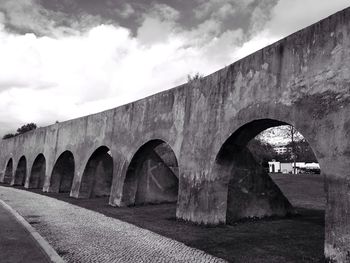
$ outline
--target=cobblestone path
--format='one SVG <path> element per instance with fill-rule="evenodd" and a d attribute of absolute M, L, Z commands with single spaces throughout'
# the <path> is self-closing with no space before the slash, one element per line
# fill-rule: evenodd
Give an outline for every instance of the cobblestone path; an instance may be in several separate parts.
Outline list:
<path fill-rule="evenodd" d="M 0 186 L 0 199 L 2 199 L 24 217 L 53 247 L 67 262 L 163 262 L 226 262 L 223 260 L 212 256 L 201 251 L 187 246 L 181 243 L 119 220 L 107 217 L 101 214 L 48 197 L 25 191 L 7 187 Z"/>

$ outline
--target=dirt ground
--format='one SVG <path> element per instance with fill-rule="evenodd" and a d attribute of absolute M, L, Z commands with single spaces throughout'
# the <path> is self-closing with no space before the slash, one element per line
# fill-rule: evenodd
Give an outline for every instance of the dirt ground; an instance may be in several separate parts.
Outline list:
<path fill-rule="evenodd" d="M 167 204 L 117 208 L 109 206 L 107 198 L 84 199 L 77 199 L 71 198 L 66 194 L 43 193 L 39 190 L 31 190 L 31 191 L 55 198 L 89 209 L 99 212 L 108 216 L 122 220 L 184 243 L 189 246 L 200 249 L 210 254 L 227 260 L 231 262 L 257 262 L 261 263 L 284 262 L 323 262 L 324 228 L 324 208 L 325 202 L 323 186 L 323 178 L 319 175 L 288 175 L 276 174 L 272 177 L 300 214 L 287 218 L 278 218 L 240 223 L 233 225 L 224 225 L 216 227 L 210 227 L 200 226 L 176 220 L 175 216 L 176 204 Z"/>

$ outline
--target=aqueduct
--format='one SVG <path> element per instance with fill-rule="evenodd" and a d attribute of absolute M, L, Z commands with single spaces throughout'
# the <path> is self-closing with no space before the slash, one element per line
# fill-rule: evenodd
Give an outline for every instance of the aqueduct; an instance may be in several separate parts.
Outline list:
<path fill-rule="evenodd" d="M 244 145 L 263 129 L 286 123 L 291 124 L 299 130 L 309 142 L 320 164 L 325 183 L 327 197 L 325 239 L 325 256 L 335 262 L 350 262 L 350 7 L 256 52 L 208 76 L 140 100 L 110 110 L 41 128 L 10 139 L 2 140 L 0 146 L 1 183 L 23 184 L 27 187 L 41 188 L 45 191 L 69 192 L 74 198 L 109 195 L 109 205 L 120 206 L 162 201 L 177 201 L 177 218 L 205 224 L 216 224 L 225 222 L 227 213 L 233 211 L 235 217 L 235 206 L 242 201 L 235 193 L 230 194 L 231 177 L 246 170 L 238 169 L 249 156 Z M 268 199 L 263 202 L 274 212 L 289 210 L 288 203 L 281 197 L 274 208 L 268 205 L 273 201 Z M 264 187 L 274 188 L 273 184 L 266 183 Z M 259 196 L 252 193 L 253 200 L 257 200 Z M 277 188 L 272 193 L 279 195 Z M 270 178 L 264 176 L 264 182 Z M 246 209 L 241 207 L 239 213 Z"/>

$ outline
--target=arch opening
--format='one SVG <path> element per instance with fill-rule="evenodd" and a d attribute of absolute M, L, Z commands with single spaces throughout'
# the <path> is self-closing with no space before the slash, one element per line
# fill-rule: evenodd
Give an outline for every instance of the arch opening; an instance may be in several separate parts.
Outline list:
<path fill-rule="evenodd" d="M 292 126 L 284 122 L 268 119 L 262 119 L 253 121 L 241 127 L 228 138 L 222 146 L 216 158 L 215 165 L 213 171 L 224 181 L 227 188 L 227 197 L 226 222 L 231 223 L 246 218 L 260 218 L 270 216 L 284 216 L 293 214 L 295 210 L 281 189 L 270 176 L 271 173 L 296 174 L 309 173 L 313 171 L 307 168 L 313 165 L 317 167 L 317 160 L 311 148 L 303 136 Z M 279 138 L 281 144 L 284 140 L 283 154 L 281 154 L 279 146 L 264 142 L 262 136 L 268 136 L 266 132 L 272 131 L 270 136 L 275 134 L 276 129 L 281 130 L 282 134 L 285 138 Z M 292 141 L 287 143 L 286 133 L 291 133 L 287 135 L 292 137 Z M 277 139 L 273 135 L 272 139 Z M 270 158 L 268 161 L 266 155 Z M 323 178 L 321 180 L 323 184 Z"/>
<path fill-rule="evenodd" d="M 169 145 L 165 142 L 161 140 L 152 140 L 140 147 L 133 157 L 127 170 L 123 190 L 122 203 L 129 206 L 132 205 L 156 204 L 165 203 L 176 203 L 178 198 L 178 175 L 179 177 L 178 163 L 175 154 Z"/>
<path fill-rule="evenodd" d="M 113 176 L 113 159 L 110 152 L 109 148 L 105 146 L 101 146 L 91 155 L 88 161 L 84 170 L 80 186 L 79 193 L 79 197 L 82 198 L 105 197 L 110 195 L 111 188 Z"/>
<path fill-rule="evenodd" d="M 23 186 L 25 184 L 27 167 L 27 162 L 25 157 L 23 155 L 19 160 L 15 174 L 14 186 L 15 185 L 21 185 Z"/>
<path fill-rule="evenodd" d="M 69 151 L 65 151 L 60 155 L 55 164 L 51 175 L 50 187 L 50 191 L 53 192 L 66 193 L 71 191 L 75 170 L 75 163 L 73 154 Z"/>
<path fill-rule="evenodd" d="M 42 189 L 44 185 L 45 180 L 46 164 L 46 160 L 43 154 L 39 154 L 34 161 L 31 171 L 30 177 L 29 180 L 29 188 L 40 189 Z"/>
<path fill-rule="evenodd" d="M 6 184 L 10 184 L 12 180 L 13 174 L 13 161 L 11 157 L 7 163 L 5 170 L 3 182 Z"/>
<path fill-rule="evenodd" d="M 303 136 L 292 126 L 284 122 L 267 119 L 262 119 L 251 122 L 241 127 L 226 140 L 217 155 L 212 171 L 214 178 L 220 178 L 221 183 L 222 195 L 217 195 L 222 202 L 226 202 L 225 215 L 227 224 L 234 224 L 238 221 L 255 220 L 265 218 L 275 219 L 274 225 L 265 222 L 270 222 L 270 220 L 260 222 L 255 229 L 259 233 L 264 233 L 259 229 L 260 225 L 265 229 L 270 228 L 271 235 L 269 238 L 278 240 L 282 236 L 288 236 L 290 253 L 285 253 L 285 247 L 276 244 L 276 251 L 282 255 L 288 257 L 292 254 L 298 260 L 306 255 L 322 262 L 323 257 L 324 235 L 324 211 L 326 204 L 324 188 L 324 178 L 322 174 L 315 155 L 311 147 Z M 307 233 L 307 240 L 299 233 Z M 263 247 L 265 241 L 260 241 Z"/>

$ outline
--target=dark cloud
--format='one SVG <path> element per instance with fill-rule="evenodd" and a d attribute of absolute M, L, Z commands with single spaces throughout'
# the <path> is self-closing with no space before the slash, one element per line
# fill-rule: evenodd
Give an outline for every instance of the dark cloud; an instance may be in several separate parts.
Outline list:
<path fill-rule="evenodd" d="M 66 9 L 70 7 L 70 5 L 66 6 L 61 3 L 60 8 L 48 8 L 41 3 L 56 2 L 54 1 L 49 1 L 29 0 L 25 1 L 19 0 L 2 0 L 0 7 L 0 12 L 3 13 L 5 18 L 3 23 L 6 29 L 19 34 L 32 33 L 36 34 L 38 36 L 56 36 L 75 34 L 108 21 L 100 16 L 78 11 L 76 12 L 67 12 Z"/>
<path fill-rule="evenodd" d="M 46 9 L 55 12 L 67 14 L 69 17 L 74 18 L 79 22 L 81 17 L 85 17 L 96 18 L 95 22 L 122 26 L 131 30 L 135 34 L 141 22 L 139 18 L 148 10 L 148 6 L 139 1 L 126 1 L 104 0 L 94 1 L 96 0 L 63 0 L 65 1 L 57 0 L 49 0 L 47 1 L 41 1 L 41 5 Z M 88 25 L 93 25 L 93 22 Z"/>
<path fill-rule="evenodd" d="M 2 0 L 0 7 L 0 12 L 3 12 L 5 16 L 5 23 L 6 28 L 15 32 L 22 34 L 30 32 L 39 35 L 49 35 L 72 34 L 83 31 L 100 24 L 111 24 L 116 25 L 130 29 L 133 35 L 137 34 L 138 29 L 142 24 L 148 15 L 154 12 L 154 7 L 158 5 L 158 12 L 170 10 L 176 10 L 178 13 L 177 26 L 186 30 L 190 30 L 197 27 L 204 22 L 210 19 L 220 22 L 221 26 L 221 33 L 230 30 L 242 29 L 245 32 L 249 32 L 251 26 L 258 24 L 250 19 L 256 19 L 259 11 L 267 12 L 272 9 L 271 3 L 276 4 L 277 0 L 267 0 L 263 2 L 256 0 L 195 0 L 191 1 L 181 0 L 160 0 L 151 1 L 130 0 L 128 1 L 112 0 L 29 0 L 25 1 L 19 0 Z"/>

